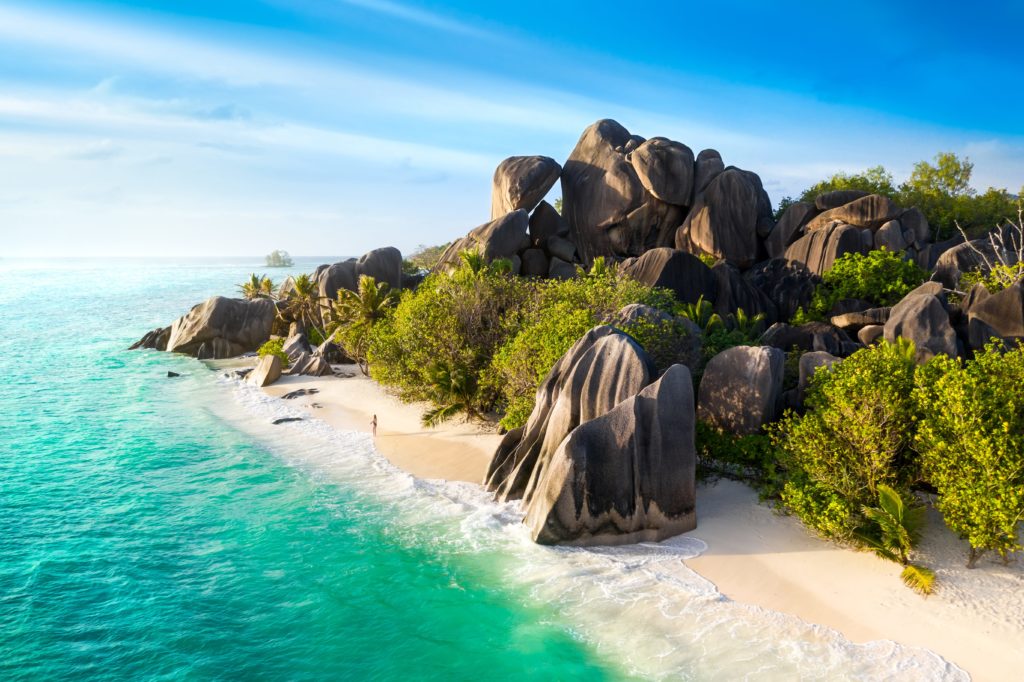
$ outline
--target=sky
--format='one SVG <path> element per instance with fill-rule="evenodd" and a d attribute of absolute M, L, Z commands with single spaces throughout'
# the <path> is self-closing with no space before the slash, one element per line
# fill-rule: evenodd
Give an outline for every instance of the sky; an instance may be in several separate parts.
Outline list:
<path fill-rule="evenodd" d="M 974 186 L 1019 189 L 1024 182 L 1024 60 L 1019 44 L 1024 2 L 763 2 L 429 2 L 421 0 L 198 0 L 71 2 L 1 0 L 0 22 L 0 257 L 261 255 L 279 247 L 295 255 L 358 254 L 385 244 L 403 249 L 449 241 L 488 219 L 492 170 L 508 155 L 544 154 L 563 163 L 586 125 L 613 117 L 635 134 L 676 138 L 693 149 L 716 148 L 728 164 L 756 171 L 775 202 L 837 171 L 853 172 L 881 163 L 903 180 L 915 162 L 948 150 L 974 161 Z"/>

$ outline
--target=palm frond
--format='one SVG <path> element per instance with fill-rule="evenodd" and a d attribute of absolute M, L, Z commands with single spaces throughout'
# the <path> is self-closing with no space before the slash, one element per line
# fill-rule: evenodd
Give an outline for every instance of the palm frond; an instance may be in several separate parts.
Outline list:
<path fill-rule="evenodd" d="M 465 406 L 460 403 L 454 402 L 448 404 L 436 406 L 426 411 L 422 416 L 421 421 L 424 426 L 429 427 L 434 427 L 450 419 L 460 412 L 464 410 Z"/>
<path fill-rule="evenodd" d="M 913 564 L 908 564 L 904 568 L 901 574 L 902 581 L 910 588 L 923 595 L 929 595 L 933 592 L 936 575 L 932 570 L 922 566 Z"/>

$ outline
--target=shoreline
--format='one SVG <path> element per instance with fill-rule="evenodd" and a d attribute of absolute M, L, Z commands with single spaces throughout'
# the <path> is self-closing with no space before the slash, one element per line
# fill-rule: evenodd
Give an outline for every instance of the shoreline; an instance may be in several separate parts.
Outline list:
<path fill-rule="evenodd" d="M 713 584 L 728 600 L 798 617 L 805 622 L 828 627 L 856 644 L 883 640 L 931 651 L 969 674 L 973 680 L 1007 680 L 1024 668 L 1024 650 L 1018 645 L 1024 636 L 1024 566 L 983 560 L 978 569 L 965 569 L 966 545 L 946 529 L 933 508 L 921 548 L 921 562 L 936 570 L 939 588 L 927 599 L 906 588 L 899 579 L 900 567 L 866 552 L 855 551 L 815 537 L 793 517 L 783 516 L 758 501 L 756 492 L 741 483 L 724 480 L 698 486 L 698 528 L 683 535 L 703 540 L 708 550 L 684 564 Z M 458 420 L 430 429 L 419 424 L 423 406 L 402 403 L 353 367 L 351 378 L 288 376 L 261 390 L 275 398 L 300 388 L 316 388 L 320 392 L 287 401 L 338 430 L 369 433 L 371 416 L 377 414 L 379 427 L 374 446 L 393 465 L 418 478 L 468 482 L 480 485 L 501 435 Z"/>

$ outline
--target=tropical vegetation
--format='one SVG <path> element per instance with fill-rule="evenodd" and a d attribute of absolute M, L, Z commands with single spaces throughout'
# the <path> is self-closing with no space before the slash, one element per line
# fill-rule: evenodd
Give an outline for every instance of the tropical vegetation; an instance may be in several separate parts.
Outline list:
<path fill-rule="evenodd" d="M 892 173 L 881 166 L 876 166 L 859 173 L 838 173 L 807 188 L 798 199 L 802 201 L 814 202 L 816 195 L 835 190 L 860 190 L 889 197 L 902 206 L 913 206 L 919 208 L 928 220 L 934 242 L 956 235 L 958 224 L 970 235 L 977 235 L 1005 223 L 1017 214 L 1018 198 L 1005 189 L 990 188 L 980 193 L 971 186 L 974 165 L 969 158 L 961 158 L 954 153 L 944 152 L 936 155 L 932 161 L 919 161 L 914 167 L 909 177 L 899 185 L 895 183 Z M 786 197 L 780 205 L 780 213 L 795 200 Z M 1024 195 L 1024 187 L 1019 194 Z"/>

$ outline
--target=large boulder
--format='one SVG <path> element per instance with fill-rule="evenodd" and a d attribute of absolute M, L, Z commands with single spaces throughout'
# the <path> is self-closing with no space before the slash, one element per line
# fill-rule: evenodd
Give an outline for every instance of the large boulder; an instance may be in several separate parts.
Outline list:
<path fill-rule="evenodd" d="M 170 326 L 155 329 L 145 334 L 141 339 L 130 346 L 128 350 L 133 350 L 141 348 L 152 349 L 162 351 L 166 351 L 170 333 Z"/>
<path fill-rule="evenodd" d="M 538 248 L 530 248 L 522 252 L 521 259 L 521 275 L 528 277 L 547 277 L 549 270 L 549 261 L 547 256 L 543 250 Z"/>
<path fill-rule="evenodd" d="M 818 212 L 814 204 L 806 202 L 795 202 L 784 211 L 778 222 L 765 240 L 765 248 L 770 258 L 779 258 L 783 256 L 787 248 L 801 236 L 804 227 Z"/>
<path fill-rule="evenodd" d="M 302 353 L 291 360 L 291 365 L 288 370 L 288 374 L 293 375 L 325 376 L 332 374 L 333 370 L 329 362 L 323 357 L 314 353 Z"/>
<path fill-rule="evenodd" d="M 280 358 L 274 354 L 268 354 L 261 357 L 254 369 L 248 375 L 247 380 L 254 385 L 258 387 L 264 387 L 270 385 L 278 380 L 282 374 L 283 364 Z"/>
<path fill-rule="evenodd" d="M 894 342 L 900 337 L 915 343 L 917 362 L 922 363 L 939 354 L 945 354 L 951 357 L 957 357 L 957 339 L 948 314 L 938 297 L 930 294 L 917 294 L 911 293 L 893 307 L 884 328 L 885 341 Z"/>
<path fill-rule="evenodd" d="M 801 405 L 806 395 L 806 391 L 814 374 L 822 367 L 829 369 L 835 364 L 842 360 L 831 354 L 824 351 L 813 351 L 801 354 L 798 363 L 798 400 Z"/>
<path fill-rule="evenodd" d="M 835 326 L 845 330 L 851 330 L 855 331 L 865 326 L 876 325 L 884 325 L 888 320 L 891 313 L 891 307 L 878 307 L 857 311 L 844 313 L 832 316 L 830 322 Z"/>
<path fill-rule="evenodd" d="M 838 258 L 848 253 L 866 253 L 871 249 L 865 243 L 860 230 L 850 225 L 842 224 L 835 224 L 811 231 L 790 245 L 786 250 L 784 256 L 786 260 L 800 263 L 814 274 L 820 276 L 829 270 Z"/>
<path fill-rule="evenodd" d="M 823 228 L 834 222 L 838 222 L 872 230 L 876 230 L 889 221 L 899 217 L 903 210 L 888 198 L 882 195 L 872 194 L 855 199 L 843 205 L 825 211 L 814 218 L 807 224 L 807 230 L 811 231 Z"/>
<path fill-rule="evenodd" d="M 626 223 L 627 216 L 645 202 L 647 194 L 632 164 L 627 158 L 624 148 L 631 140 L 630 132 L 614 120 L 604 119 L 593 124 L 584 131 L 565 164 L 561 175 L 564 216 L 570 228 L 571 237 L 579 249 L 584 262 L 589 265 L 595 257 L 617 255 L 608 231 Z"/>
<path fill-rule="evenodd" d="M 697 253 L 706 253 L 718 258 L 723 258 L 741 268 L 749 267 L 758 260 L 759 251 L 758 222 L 763 218 L 770 219 L 770 204 L 763 195 L 764 191 L 757 174 L 731 167 L 718 174 L 696 198 L 693 206 L 675 235 L 675 244 L 677 248 Z"/>
<path fill-rule="evenodd" d="M 561 173 L 561 167 L 555 160 L 545 156 L 514 156 L 506 159 L 499 164 L 493 176 L 491 218 L 493 220 L 519 209 L 532 211 L 554 185 Z"/>
<path fill-rule="evenodd" d="M 528 233 L 529 215 L 526 210 L 518 209 L 496 219 L 475 228 L 464 237 L 450 244 L 436 264 L 435 271 L 459 266 L 460 255 L 464 250 L 478 251 L 488 262 L 503 258 L 510 259 L 531 245 Z"/>
<path fill-rule="evenodd" d="M 712 180 L 725 170 L 725 166 L 722 158 L 719 152 L 713 149 L 705 149 L 698 154 L 695 160 L 694 183 L 693 187 L 694 191 L 694 197 L 705 190 Z"/>
<path fill-rule="evenodd" d="M 821 322 L 809 322 L 798 326 L 781 323 L 774 324 L 761 336 L 758 343 L 764 346 L 770 346 L 788 352 L 795 348 L 801 351 L 824 351 L 837 356 L 847 356 L 856 350 L 857 344 L 843 331 L 827 323 Z"/>
<path fill-rule="evenodd" d="M 642 185 L 653 196 L 665 203 L 688 206 L 693 196 L 694 156 L 692 150 L 684 144 L 661 137 L 655 137 L 647 140 L 629 154 L 629 159 Z"/>
<path fill-rule="evenodd" d="M 556 236 L 565 237 L 569 236 L 569 226 L 553 206 L 545 201 L 541 201 L 530 216 L 528 229 L 531 245 L 537 247 L 542 246 L 548 238 Z"/>
<path fill-rule="evenodd" d="M 359 278 L 363 275 L 371 276 L 378 282 L 384 282 L 394 289 L 401 289 L 403 285 L 402 254 L 396 247 L 382 247 L 366 253 L 358 259 L 350 259 L 319 268 L 315 277 L 320 295 L 324 301 L 335 299 L 339 290 L 357 291 Z M 282 292 L 282 297 L 286 296 L 287 292 Z"/>
<path fill-rule="evenodd" d="M 743 273 L 743 278 L 755 289 L 765 294 L 774 306 L 779 320 L 791 319 L 799 308 L 807 306 L 812 297 L 819 278 L 808 270 L 802 263 L 776 258 L 757 264 Z"/>
<path fill-rule="evenodd" d="M 303 354 L 311 354 L 313 350 L 305 335 L 300 333 L 295 333 L 288 336 L 282 346 L 282 350 L 289 359 L 290 362 L 294 362 L 296 358 Z"/>
<path fill-rule="evenodd" d="M 1024 286 L 1019 282 L 1003 290 L 987 296 L 976 294 L 970 305 L 968 313 L 970 346 L 976 350 L 982 348 L 993 337 L 1013 342 L 1024 340 Z"/>
<path fill-rule="evenodd" d="M 401 252 L 396 247 L 382 247 L 370 251 L 360 257 L 356 263 L 356 275 L 367 275 L 372 277 L 378 282 L 385 282 L 393 289 L 400 289 L 402 285 L 402 266 L 403 260 Z"/>
<path fill-rule="evenodd" d="M 217 296 L 195 306 L 185 315 L 177 319 L 170 327 L 166 347 L 167 351 L 184 353 L 203 359 L 221 359 L 235 356 L 258 349 L 269 338 L 276 313 L 275 303 L 265 299 L 249 300 L 228 298 Z"/>
<path fill-rule="evenodd" d="M 768 295 L 745 279 L 736 267 L 725 261 L 719 261 L 710 269 L 717 282 L 717 295 L 714 301 L 715 311 L 723 316 L 736 313 L 741 309 L 749 317 L 764 313 L 766 323 L 770 325 L 778 320 L 777 309 Z"/>
<path fill-rule="evenodd" d="M 955 245 L 945 251 L 937 258 L 933 279 L 940 282 L 949 289 L 958 289 L 962 273 L 977 271 L 987 275 L 991 270 L 990 265 L 999 263 L 1010 265 L 1018 263 L 1018 255 L 1014 245 L 1020 242 L 1021 238 L 1013 224 L 992 231 L 984 237 Z"/>
<path fill-rule="evenodd" d="M 621 402 L 605 414 L 585 422 L 571 432 L 544 463 L 526 510 L 525 522 L 534 540 L 543 544 L 610 544 L 657 541 L 696 528 L 695 489 L 694 403 L 690 373 L 686 367 L 673 364 L 659 380 Z"/>
<path fill-rule="evenodd" d="M 890 220 L 880 227 L 874 234 L 874 247 L 877 249 L 886 249 L 892 252 L 901 252 L 913 244 L 914 235 L 909 233 L 905 235 L 903 227 L 899 220 Z"/>
<path fill-rule="evenodd" d="M 824 211 L 840 207 L 868 195 L 868 192 L 860 190 L 851 189 L 849 190 L 835 190 L 823 193 L 816 196 L 814 204 L 819 211 Z"/>
<path fill-rule="evenodd" d="M 758 433 L 764 425 L 776 418 L 779 408 L 784 376 L 785 353 L 777 348 L 765 346 L 756 347 L 738 346 L 723 351 L 711 359 L 706 366 L 700 383 L 697 415 L 700 420 L 724 431 L 739 435 L 748 435 Z"/>
<path fill-rule="evenodd" d="M 620 265 L 619 271 L 648 286 L 666 288 L 672 290 L 680 302 L 695 303 L 701 296 L 712 302 L 716 299 L 718 288 L 717 280 L 710 269 L 698 258 L 687 252 L 667 247 L 660 247 L 648 251 L 636 258 L 628 259 Z"/>
<path fill-rule="evenodd" d="M 538 388 L 533 412 L 528 420 L 519 443 L 507 452 L 499 452 L 491 462 L 484 485 L 502 501 L 527 497 L 561 443 L 579 425 L 606 413 L 623 400 L 636 394 L 653 380 L 657 370 L 649 355 L 626 333 L 607 325 L 601 325 L 589 331 L 558 361 Z"/>

